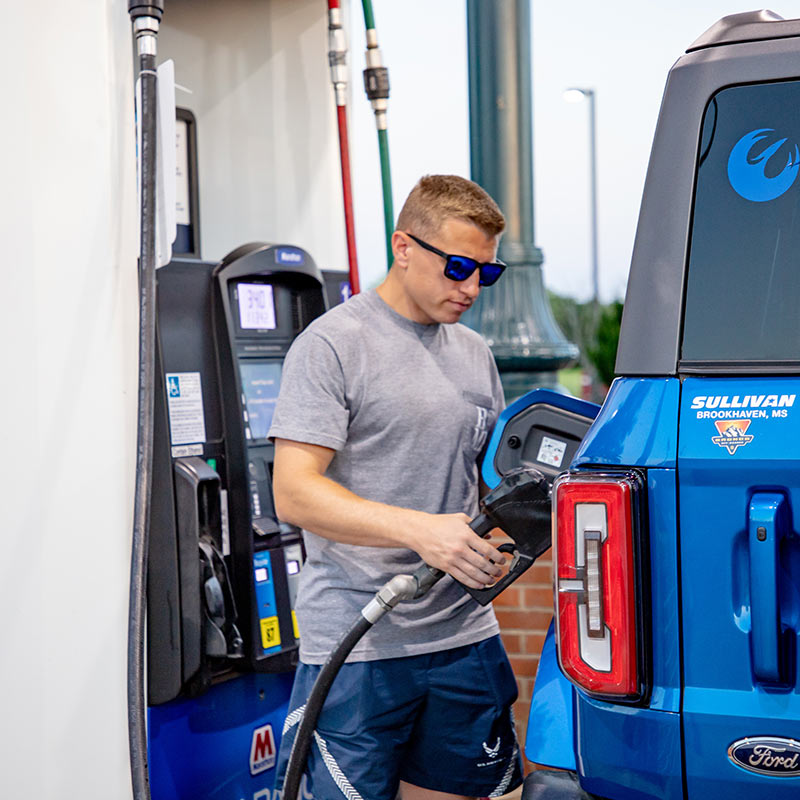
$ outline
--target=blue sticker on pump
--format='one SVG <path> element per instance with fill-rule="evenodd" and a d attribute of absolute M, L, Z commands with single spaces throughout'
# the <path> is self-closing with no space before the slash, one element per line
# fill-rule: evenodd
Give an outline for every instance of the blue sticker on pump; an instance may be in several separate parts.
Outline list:
<path fill-rule="evenodd" d="M 295 247 L 280 247 L 275 250 L 275 259 L 277 264 L 297 266 L 305 264 L 305 254 L 303 250 Z"/>
<path fill-rule="evenodd" d="M 255 554 L 253 560 L 253 575 L 262 648 L 265 655 L 281 651 L 281 639 L 270 553 L 266 550 Z"/>

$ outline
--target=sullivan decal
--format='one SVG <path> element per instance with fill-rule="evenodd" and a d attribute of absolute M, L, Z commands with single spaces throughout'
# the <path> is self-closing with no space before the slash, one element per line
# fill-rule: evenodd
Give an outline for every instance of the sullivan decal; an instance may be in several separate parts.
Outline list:
<path fill-rule="evenodd" d="M 751 772 L 777 777 L 800 777 L 800 742 L 787 738 L 763 736 L 756 736 L 741 739 L 731 744 L 728 750 L 728 757 L 735 764 Z"/>
<path fill-rule="evenodd" d="M 697 396 L 692 399 L 691 409 L 695 411 L 698 419 L 749 419 L 784 418 L 788 416 L 788 409 L 793 407 L 796 398 L 796 394 L 766 395 L 725 395 Z"/>

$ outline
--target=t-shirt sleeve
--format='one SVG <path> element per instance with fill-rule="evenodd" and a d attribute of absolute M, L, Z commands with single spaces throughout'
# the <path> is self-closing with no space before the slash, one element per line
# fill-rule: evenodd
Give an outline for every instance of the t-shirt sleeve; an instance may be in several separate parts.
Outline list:
<path fill-rule="evenodd" d="M 336 450 L 341 449 L 346 442 L 349 416 L 345 393 L 344 376 L 341 363 L 331 344 L 324 338 L 312 331 L 307 331 L 292 344 L 284 362 L 279 395 L 269 433 L 269 438 L 279 438 L 327 447 Z"/>

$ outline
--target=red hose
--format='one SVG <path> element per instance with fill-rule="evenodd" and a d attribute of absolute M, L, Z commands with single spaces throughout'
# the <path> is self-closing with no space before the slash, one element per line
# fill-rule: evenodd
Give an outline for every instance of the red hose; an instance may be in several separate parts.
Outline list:
<path fill-rule="evenodd" d="M 360 290 L 355 236 L 353 202 L 346 111 L 346 106 L 337 106 L 337 113 L 343 193 L 346 233 L 349 267 L 349 276 L 350 288 L 353 295 L 358 294 Z M 329 2 L 336 2 L 339 0 L 329 0 Z"/>
<path fill-rule="evenodd" d="M 329 61 L 337 111 L 338 133 L 339 139 L 346 235 L 349 266 L 349 279 L 351 294 L 356 294 L 360 291 L 356 250 L 350 161 L 346 114 L 348 73 L 346 68 L 347 44 L 342 24 L 342 17 L 340 7 L 340 0 L 328 0 Z"/>

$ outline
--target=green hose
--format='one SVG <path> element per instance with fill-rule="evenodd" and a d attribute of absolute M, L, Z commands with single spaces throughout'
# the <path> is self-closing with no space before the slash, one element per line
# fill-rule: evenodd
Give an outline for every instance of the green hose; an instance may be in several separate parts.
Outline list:
<path fill-rule="evenodd" d="M 388 131 L 384 129 L 378 129 L 378 136 L 381 170 L 385 230 L 387 254 L 387 266 L 392 267 L 393 259 L 391 240 L 394 229 L 394 221 L 392 187 L 388 139 Z M 370 0 L 364 0 L 366 4 Z"/>
<path fill-rule="evenodd" d="M 371 0 L 364 0 L 362 2 L 365 21 L 365 27 L 368 29 L 375 29 L 375 24 L 374 15 Z"/>
<path fill-rule="evenodd" d="M 378 44 L 373 9 L 371 0 L 362 0 L 365 23 L 367 47 L 366 54 L 366 68 L 364 72 L 365 91 L 373 107 L 378 135 L 384 214 L 387 261 L 387 268 L 391 267 L 393 260 L 391 245 L 391 239 L 394 229 L 394 220 L 391 175 L 388 141 L 388 129 L 387 114 L 389 91 L 388 69 L 382 65 L 382 58 Z"/>

